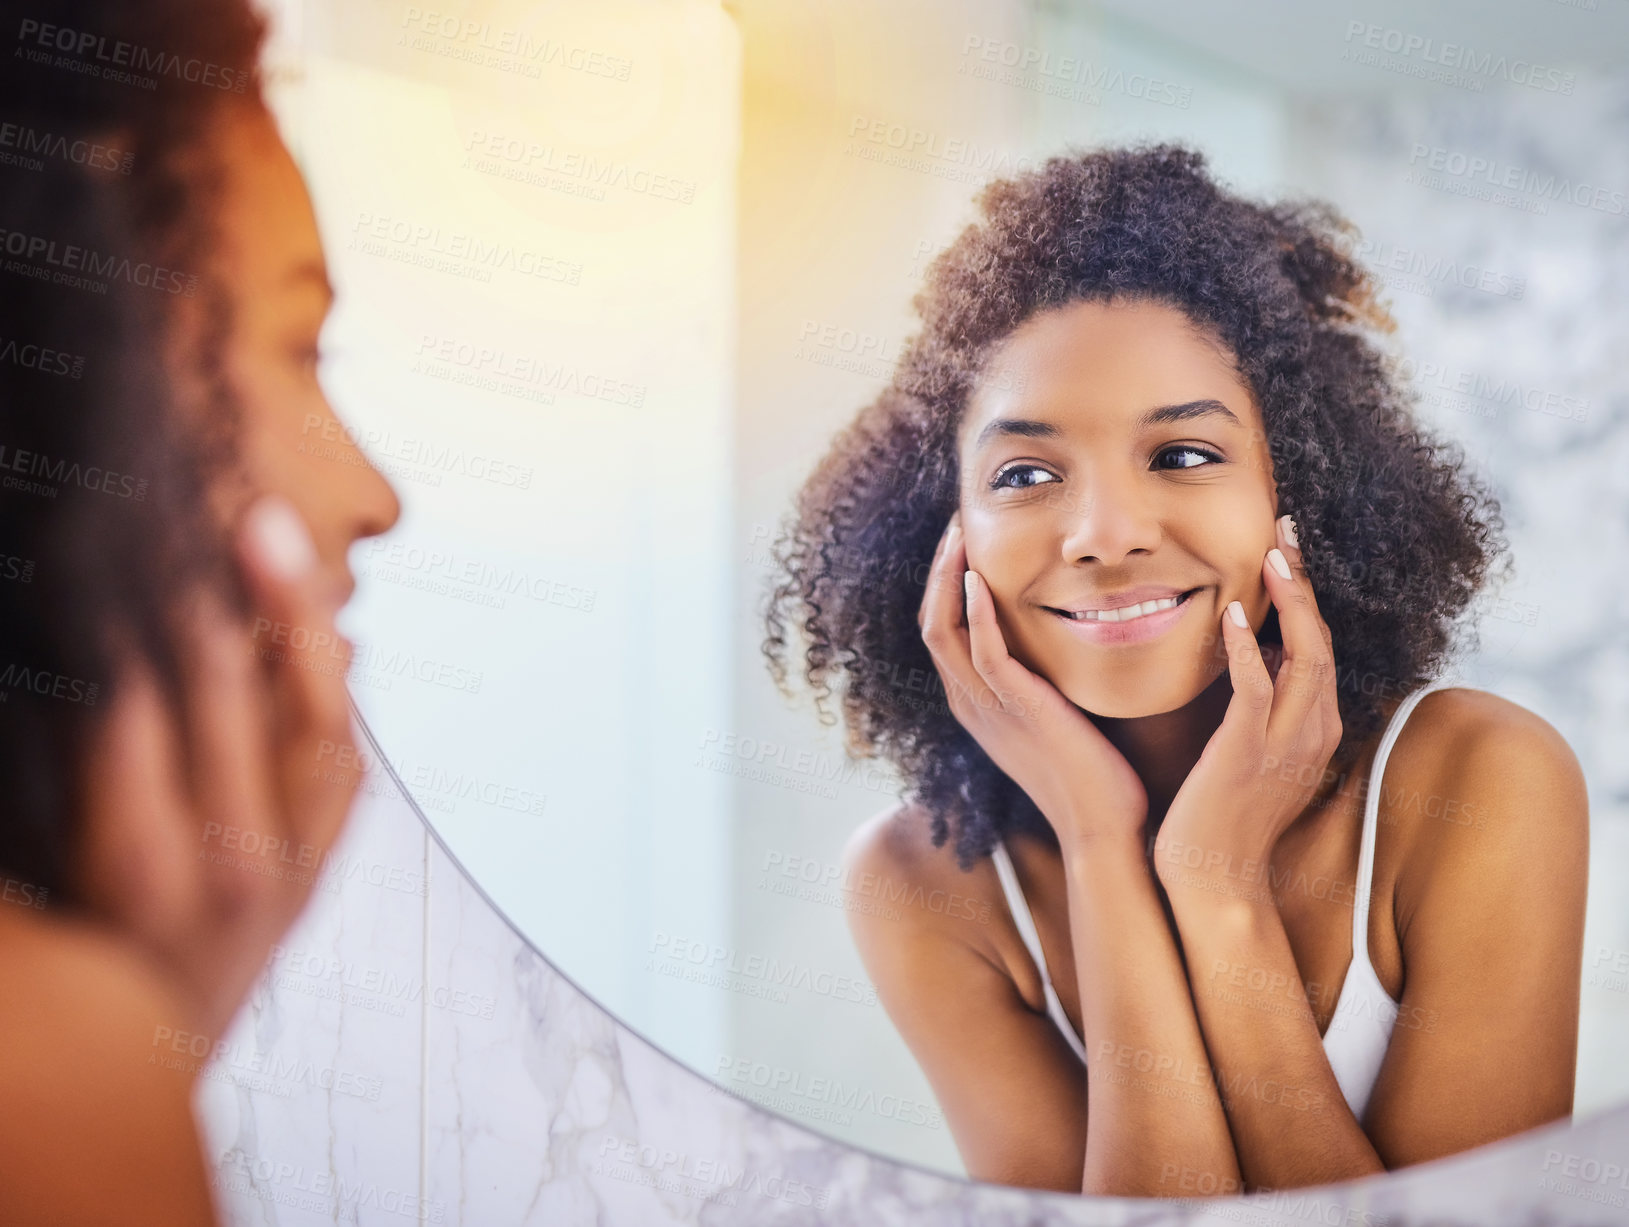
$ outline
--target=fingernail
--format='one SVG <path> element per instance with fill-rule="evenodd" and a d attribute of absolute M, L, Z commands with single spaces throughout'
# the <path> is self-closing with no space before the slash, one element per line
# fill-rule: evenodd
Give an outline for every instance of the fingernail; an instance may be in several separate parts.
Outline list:
<path fill-rule="evenodd" d="M 970 569 L 964 573 L 964 585 L 966 598 L 970 603 L 974 599 L 977 588 L 978 577 L 976 572 Z"/>
<path fill-rule="evenodd" d="M 1299 542 L 1295 523 L 1292 516 L 1286 515 L 1281 518 L 1283 535 L 1288 545 L 1294 548 L 1299 548 Z"/>
<path fill-rule="evenodd" d="M 1241 603 L 1235 599 L 1227 606 L 1227 611 L 1234 624 L 1242 629 L 1247 629 L 1249 624 Z"/>
<path fill-rule="evenodd" d="M 1280 577 L 1287 580 L 1292 579 L 1292 573 L 1287 560 L 1281 550 L 1276 547 L 1269 551 L 1267 557 L 1270 564 Z"/>
<path fill-rule="evenodd" d="M 265 566 L 281 579 L 292 580 L 306 575 L 317 564 L 316 550 L 304 521 L 290 504 L 280 496 L 264 496 L 249 509 L 246 518 L 245 530 L 253 548 Z"/>

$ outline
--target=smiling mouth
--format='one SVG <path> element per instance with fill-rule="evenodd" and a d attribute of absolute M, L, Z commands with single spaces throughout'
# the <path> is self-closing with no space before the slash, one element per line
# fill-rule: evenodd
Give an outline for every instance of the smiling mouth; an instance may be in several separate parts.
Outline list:
<path fill-rule="evenodd" d="M 1175 597 L 1152 600 L 1121 608 L 1075 612 L 1048 607 L 1051 611 L 1068 620 L 1078 622 L 1096 622 L 1115 623 L 1130 622 L 1174 608 L 1185 602 L 1200 589 L 1196 588 L 1182 593 Z"/>

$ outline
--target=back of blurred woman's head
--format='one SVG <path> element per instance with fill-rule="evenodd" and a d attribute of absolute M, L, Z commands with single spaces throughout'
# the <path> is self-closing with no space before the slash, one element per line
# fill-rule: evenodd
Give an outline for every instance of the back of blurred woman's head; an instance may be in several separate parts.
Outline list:
<path fill-rule="evenodd" d="M 229 316 L 227 295 L 210 272 L 214 238 L 209 201 L 219 182 L 209 154 L 210 131 L 225 107 L 263 107 L 256 67 L 264 26 L 244 0 L 0 0 L 0 352 L 0 771 L 6 798 L 0 814 L 0 874 L 14 883 L 6 897 L 73 905 L 71 861 L 87 744 L 114 694 L 121 661 L 140 660 L 174 697 L 183 665 L 177 644 L 178 611 L 207 584 L 237 598 L 222 531 L 209 512 L 209 482 L 232 447 L 234 413 L 218 364 Z M 208 322 L 184 354 L 195 412 L 177 412 L 176 322 L 183 311 Z"/>

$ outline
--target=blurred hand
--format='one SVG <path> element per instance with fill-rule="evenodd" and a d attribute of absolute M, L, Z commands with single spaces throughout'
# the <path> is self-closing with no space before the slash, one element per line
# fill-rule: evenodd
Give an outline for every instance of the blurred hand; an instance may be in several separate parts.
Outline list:
<path fill-rule="evenodd" d="M 177 988 L 192 1015 L 176 1024 L 219 1040 L 267 962 L 271 949 L 303 909 L 359 785 L 345 681 L 352 646 L 335 630 L 336 609 L 320 583 L 314 548 L 302 520 L 284 500 L 266 496 L 251 506 L 240 527 L 236 548 L 258 617 L 248 626 L 215 596 L 194 597 L 182 648 L 184 700 L 179 712 L 165 702 L 157 678 L 140 662 L 126 665 L 90 758 L 78 867 L 80 893 L 96 917 L 139 946 Z"/>

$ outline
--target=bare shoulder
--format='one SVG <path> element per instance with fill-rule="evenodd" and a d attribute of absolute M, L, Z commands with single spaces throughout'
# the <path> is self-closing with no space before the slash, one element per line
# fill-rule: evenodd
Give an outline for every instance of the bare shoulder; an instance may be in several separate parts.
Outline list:
<path fill-rule="evenodd" d="M 1469 749 L 1492 743 L 1546 751 L 1550 756 L 1577 763 L 1562 735 L 1544 718 L 1517 703 L 1490 692 L 1468 687 L 1451 687 L 1431 692 L 1421 699 L 1399 738 L 1399 754 L 1405 740 L 1430 742 L 1439 746 Z"/>
<path fill-rule="evenodd" d="M 877 814 L 860 825 L 846 842 L 842 856 L 849 928 L 863 958 L 878 976 L 914 974 L 925 947 L 959 949 L 1006 972 L 1013 956 L 1003 946 L 1002 919 L 1005 915 L 993 866 L 984 858 L 964 872 L 957 863 L 953 839 L 937 847 L 933 844 L 931 817 L 925 808 L 906 801 Z"/>
<path fill-rule="evenodd" d="M 10 1174 L 0 1195 L 0 1221 L 48 1221 L 64 1224 L 120 1222 L 206 1224 L 215 1222 L 199 1140 L 191 1111 L 192 1076 L 161 1064 L 155 1037 L 184 1026 L 179 1006 L 161 978 L 113 938 L 87 926 L 10 913 L 0 918 L 0 970 L 7 990 L 0 998 L 0 1099 L 9 1109 L 0 1115 L 0 1166 Z"/>
<path fill-rule="evenodd" d="M 1581 899 L 1587 874 L 1588 798 L 1582 770 L 1569 744 L 1548 721 L 1521 705 L 1488 692 L 1469 688 L 1450 688 L 1425 695 L 1401 732 L 1387 766 L 1380 812 L 1404 832 L 1407 849 L 1399 882 L 1399 903 L 1420 898 L 1430 889 L 1474 889 L 1513 874 Z"/>
<path fill-rule="evenodd" d="M 1468 688 L 1450 688 L 1425 695 L 1399 736 L 1387 771 L 1412 783 L 1432 786 L 1441 805 L 1422 807 L 1429 817 L 1439 812 L 1446 818 L 1450 809 L 1470 809 L 1463 822 L 1443 821 L 1439 826 L 1488 831 L 1489 810 L 1499 812 L 1503 834 L 1516 836 L 1524 826 L 1539 825 L 1552 835 L 1561 834 L 1556 824 L 1587 829 L 1587 803 L 1582 770 L 1569 744 L 1547 720 L 1517 703 L 1485 691 Z M 1522 813 L 1500 799 L 1513 795 L 1525 799 L 1551 798 L 1555 804 Z"/>
<path fill-rule="evenodd" d="M 66 1016 L 59 1021 L 71 1026 L 80 1015 L 73 1007 L 91 1001 L 103 1007 L 91 1014 L 104 1016 L 122 1006 L 156 1009 L 168 1007 L 172 996 L 161 977 L 128 950 L 115 936 L 104 934 L 97 925 L 51 913 L 35 913 L 12 908 L 0 913 L 0 963 L 5 969 L 8 986 L 27 985 L 32 1006 L 26 1006 L 13 993 L 0 1000 L 0 1026 L 37 1023 L 45 1010 L 57 1010 Z"/>
<path fill-rule="evenodd" d="M 902 802 L 880 812 L 864 822 L 851 834 L 843 849 L 842 863 L 849 881 L 867 873 L 898 877 L 913 876 L 923 871 L 932 851 L 929 816 L 926 809 L 908 802 Z"/>
<path fill-rule="evenodd" d="M 1390 1168 L 1444 1156 L 1566 1117 L 1573 1109 L 1588 870 L 1588 805 L 1582 772 L 1567 742 L 1549 722 L 1517 703 L 1474 689 L 1449 689 L 1427 694 L 1403 728 L 1385 772 L 1379 811 L 1402 845 L 1391 909 L 1404 970 L 1400 1016 L 1365 1119 L 1369 1135 Z"/>
<path fill-rule="evenodd" d="M 1079 1062 L 1052 1021 L 1021 994 L 998 945 L 1011 925 L 999 908 L 999 886 L 988 857 L 962 872 L 950 842 L 934 847 L 929 813 L 907 803 L 872 817 L 851 836 L 843 854 L 851 933 L 878 997 L 929 1082 L 971 1179 L 1079 1192 L 1081 1188 L 1087 1112 Z M 1019 944 L 1015 929 L 1008 944 Z"/>
<path fill-rule="evenodd" d="M 930 814 L 921 806 L 905 801 L 873 816 L 857 828 L 845 845 L 842 858 L 845 884 L 858 899 L 876 900 L 878 907 L 850 910 L 851 918 L 870 914 L 914 921 L 913 927 L 925 926 L 938 930 L 970 934 L 965 922 L 972 922 L 975 929 L 988 927 L 991 907 L 990 887 L 995 878 L 988 862 L 981 861 L 965 872 L 957 863 L 953 840 L 934 847 Z"/>

